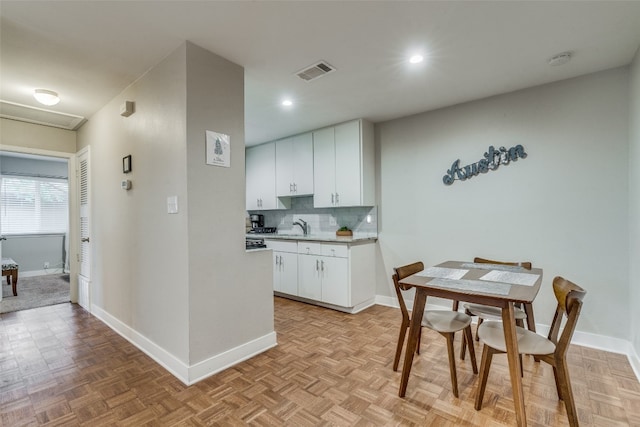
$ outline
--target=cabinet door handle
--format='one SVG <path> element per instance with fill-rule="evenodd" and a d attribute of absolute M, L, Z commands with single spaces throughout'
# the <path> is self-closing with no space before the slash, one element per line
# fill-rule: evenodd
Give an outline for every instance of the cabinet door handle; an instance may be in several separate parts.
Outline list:
<path fill-rule="evenodd" d="M 335 198 L 336 202 L 335 202 L 337 206 L 339 203 L 339 195 L 340 194 L 336 193 Z"/>
<path fill-rule="evenodd" d="M 294 184 L 290 183 L 290 193 L 293 192 L 293 185 Z"/>
<path fill-rule="evenodd" d="M 275 265 L 277 266 L 279 265 L 279 261 L 278 260 L 279 256 L 277 254 L 275 257 Z"/>
<path fill-rule="evenodd" d="M 294 192 L 297 193 L 297 184 L 295 183 L 293 184 Z"/>
<path fill-rule="evenodd" d="M 321 271 L 325 272 L 324 271 L 324 261 L 321 261 Z"/>
<path fill-rule="evenodd" d="M 332 205 L 335 204 L 334 197 L 334 193 L 331 193 L 331 203 Z"/>
<path fill-rule="evenodd" d="M 319 271 L 319 260 L 316 260 L 316 271 Z"/>

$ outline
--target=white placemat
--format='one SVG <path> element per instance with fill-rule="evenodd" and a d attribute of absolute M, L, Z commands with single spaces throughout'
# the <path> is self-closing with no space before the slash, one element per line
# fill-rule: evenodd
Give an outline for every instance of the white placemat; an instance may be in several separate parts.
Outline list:
<path fill-rule="evenodd" d="M 459 269 L 446 268 L 442 267 L 430 267 L 426 269 L 416 274 L 416 275 L 421 276 L 439 278 L 455 279 L 459 279 L 463 277 L 469 270 Z"/>
<path fill-rule="evenodd" d="M 485 281 L 499 282 L 518 285 L 531 286 L 535 284 L 539 277 L 539 275 L 530 273 L 522 273 L 502 271 L 493 270 L 489 272 L 479 279 Z"/>
<path fill-rule="evenodd" d="M 471 280 L 465 279 L 455 280 L 444 278 L 435 278 L 428 282 L 431 285 L 443 288 L 462 291 L 468 291 L 479 292 L 498 295 L 508 295 L 511 287 L 508 283 L 495 283 L 478 280 Z"/>

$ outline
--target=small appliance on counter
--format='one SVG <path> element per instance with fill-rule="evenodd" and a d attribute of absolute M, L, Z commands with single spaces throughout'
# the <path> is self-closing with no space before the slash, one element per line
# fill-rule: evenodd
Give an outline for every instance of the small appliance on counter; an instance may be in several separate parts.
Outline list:
<path fill-rule="evenodd" d="M 252 229 L 254 229 L 264 227 L 264 216 L 260 214 L 251 214 L 250 217 L 251 225 Z"/>

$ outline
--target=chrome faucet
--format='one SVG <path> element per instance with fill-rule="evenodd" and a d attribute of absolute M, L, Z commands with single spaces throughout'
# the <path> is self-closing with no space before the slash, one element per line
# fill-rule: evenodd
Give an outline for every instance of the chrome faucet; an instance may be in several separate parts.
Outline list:
<path fill-rule="evenodd" d="M 294 227 L 296 225 L 300 226 L 303 232 L 303 236 L 304 234 L 306 236 L 308 233 L 308 223 L 301 219 L 297 219 L 299 220 L 293 223 Z"/>

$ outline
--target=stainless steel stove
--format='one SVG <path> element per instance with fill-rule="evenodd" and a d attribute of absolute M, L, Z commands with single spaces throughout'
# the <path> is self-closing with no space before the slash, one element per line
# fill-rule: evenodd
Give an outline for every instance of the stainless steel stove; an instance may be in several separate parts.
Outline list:
<path fill-rule="evenodd" d="M 254 249 L 265 248 L 267 247 L 264 241 L 264 239 L 260 238 L 253 238 L 247 237 L 246 240 L 246 250 Z"/>

